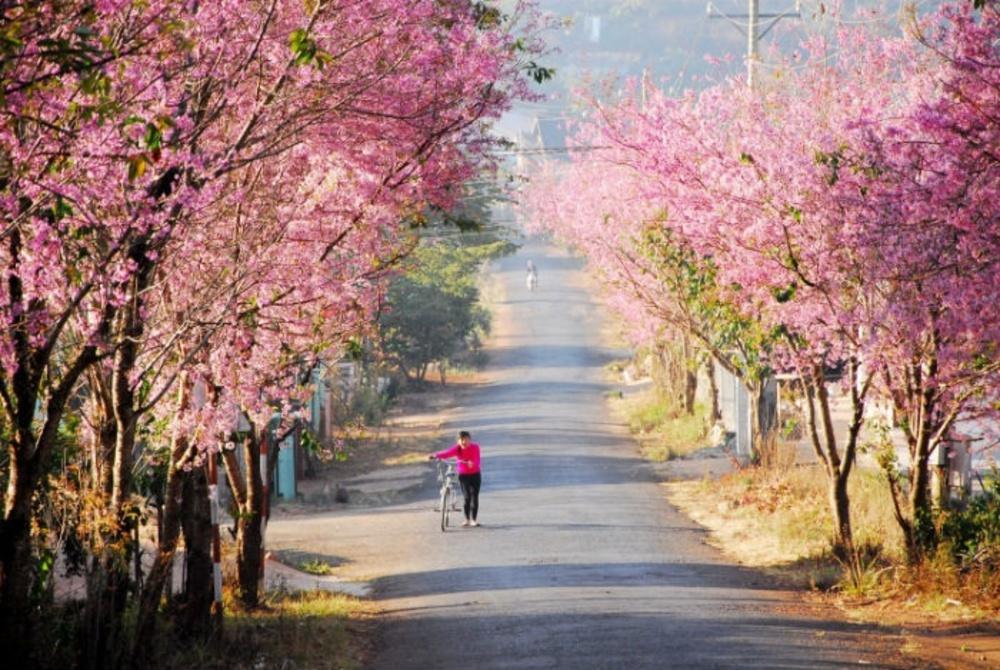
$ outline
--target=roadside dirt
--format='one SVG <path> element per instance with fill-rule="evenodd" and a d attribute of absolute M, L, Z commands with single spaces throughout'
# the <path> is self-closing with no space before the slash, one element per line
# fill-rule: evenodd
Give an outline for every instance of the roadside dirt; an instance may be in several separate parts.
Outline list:
<path fill-rule="evenodd" d="M 706 542 L 742 565 L 760 570 L 770 578 L 793 588 L 801 589 L 802 601 L 788 606 L 790 614 L 807 615 L 832 605 L 841 611 L 846 619 L 860 623 L 875 624 L 900 630 L 906 642 L 901 651 L 931 667 L 982 670 L 1000 670 L 1000 623 L 980 620 L 968 621 L 956 610 L 951 617 L 929 622 L 925 613 L 903 598 L 886 598 L 868 601 L 851 599 L 829 590 L 837 581 L 838 569 L 828 560 L 803 559 L 801 555 L 780 546 L 770 534 L 749 532 L 739 521 L 732 518 L 717 498 L 708 493 L 703 483 L 713 481 L 735 469 L 733 460 L 719 449 L 705 448 L 686 456 L 652 464 L 659 480 L 664 483 L 667 499 L 691 519 L 709 531 Z M 609 406 L 621 416 L 623 398 L 642 391 L 642 383 L 627 384 L 618 371 L 608 370 L 608 378 L 621 386 L 621 393 L 608 399 Z M 618 328 L 608 328 L 601 334 L 609 346 L 624 347 Z M 643 453 L 642 436 L 634 436 L 639 451 Z"/>
<path fill-rule="evenodd" d="M 861 623 L 871 623 L 899 630 L 906 640 L 902 652 L 928 663 L 928 667 L 983 669 L 1000 669 L 1000 624 L 989 621 L 970 621 L 971 613 L 958 602 L 944 603 L 944 609 L 936 622 L 913 599 L 885 598 L 865 600 L 850 598 L 830 589 L 837 581 L 837 569 L 829 559 L 804 559 L 798 554 L 780 546 L 771 533 L 747 528 L 717 497 L 706 492 L 705 480 L 714 478 L 705 467 L 701 475 L 686 481 L 673 481 L 665 484 L 667 498 L 695 522 L 709 530 L 709 543 L 740 564 L 758 569 L 788 586 L 801 589 L 803 612 L 817 605 L 834 605 L 847 619 Z M 688 470 L 696 468 L 689 460 Z"/>
<path fill-rule="evenodd" d="M 349 451 L 346 459 L 322 466 L 316 477 L 300 481 L 298 487 L 299 497 L 294 501 L 283 501 L 274 506 L 277 512 L 287 515 L 307 514 L 356 506 L 385 505 L 405 500 L 408 494 L 421 487 L 435 472 L 427 464 L 427 453 L 445 448 L 452 438 L 450 424 L 454 410 L 461 407 L 463 398 L 481 385 L 482 379 L 479 373 L 452 374 L 447 385 L 429 384 L 425 388 L 405 391 L 398 397 L 382 425 L 371 429 L 371 437 Z"/>

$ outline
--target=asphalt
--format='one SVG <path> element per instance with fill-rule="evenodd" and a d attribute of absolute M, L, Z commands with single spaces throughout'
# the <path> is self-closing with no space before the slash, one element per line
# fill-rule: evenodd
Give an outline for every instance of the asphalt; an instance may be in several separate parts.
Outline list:
<path fill-rule="evenodd" d="M 463 397 L 463 406 L 453 408 L 453 429 L 469 429 L 483 450 L 482 527 L 440 532 L 432 507 L 435 494 L 432 483 L 407 503 L 272 521 L 268 536 L 272 546 L 306 550 L 336 559 L 345 578 L 369 580 L 384 613 L 374 665 L 377 670 L 430 669 L 563 669 L 924 667 L 897 652 L 903 641 L 897 633 L 844 622 L 835 613 L 801 603 L 797 594 L 777 587 L 763 574 L 734 565 L 705 543 L 705 533 L 664 500 L 655 471 L 640 460 L 624 428 L 609 416 L 604 394 L 610 390 L 603 367 L 622 354 L 603 345 L 600 334 L 606 318 L 580 260 L 538 242 L 497 263 L 496 276 L 502 284 L 486 384 Z M 530 258 L 538 266 L 539 286 L 533 293 L 525 286 L 525 262 Z"/>

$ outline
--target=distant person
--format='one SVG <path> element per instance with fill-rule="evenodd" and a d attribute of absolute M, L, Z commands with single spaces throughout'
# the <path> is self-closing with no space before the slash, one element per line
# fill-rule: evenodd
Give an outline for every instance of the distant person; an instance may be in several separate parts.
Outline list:
<path fill-rule="evenodd" d="M 445 460 L 456 457 L 458 476 L 464 498 L 464 510 L 465 520 L 462 525 L 476 527 L 480 525 L 477 520 L 479 505 L 479 494 L 482 480 L 480 465 L 480 446 L 472 442 L 470 433 L 466 431 L 461 431 L 458 436 L 458 442 L 449 448 L 429 455 L 429 460 Z"/>
<path fill-rule="evenodd" d="M 527 272 L 526 281 L 527 288 L 533 292 L 537 286 L 538 280 L 537 269 L 533 262 L 529 259 L 526 265 Z"/>

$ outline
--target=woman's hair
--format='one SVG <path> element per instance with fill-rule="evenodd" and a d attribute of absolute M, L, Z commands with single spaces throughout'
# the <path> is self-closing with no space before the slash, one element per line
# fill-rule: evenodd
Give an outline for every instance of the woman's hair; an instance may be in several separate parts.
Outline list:
<path fill-rule="evenodd" d="M 468 438 L 471 439 L 471 434 L 467 431 L 464 430 L 459 432 L 458 437 L 460 439 L 464 438 Z"/>

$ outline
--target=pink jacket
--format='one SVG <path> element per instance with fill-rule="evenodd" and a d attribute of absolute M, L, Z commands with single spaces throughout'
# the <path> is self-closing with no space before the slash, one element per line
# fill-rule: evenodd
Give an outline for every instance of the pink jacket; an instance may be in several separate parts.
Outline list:
<path fill-rule="evenodd" d="M 463 448 L 457 443 L 445 450 L 435 453 L 435 457 L 439 459 L 448 459 L 452 457 L 456 457 L 458 461 L 457 468 L 458 475 L 475 474 L 480 472 L 480 446 L 475 443 L 470 443 L 467 447 Z"/>

